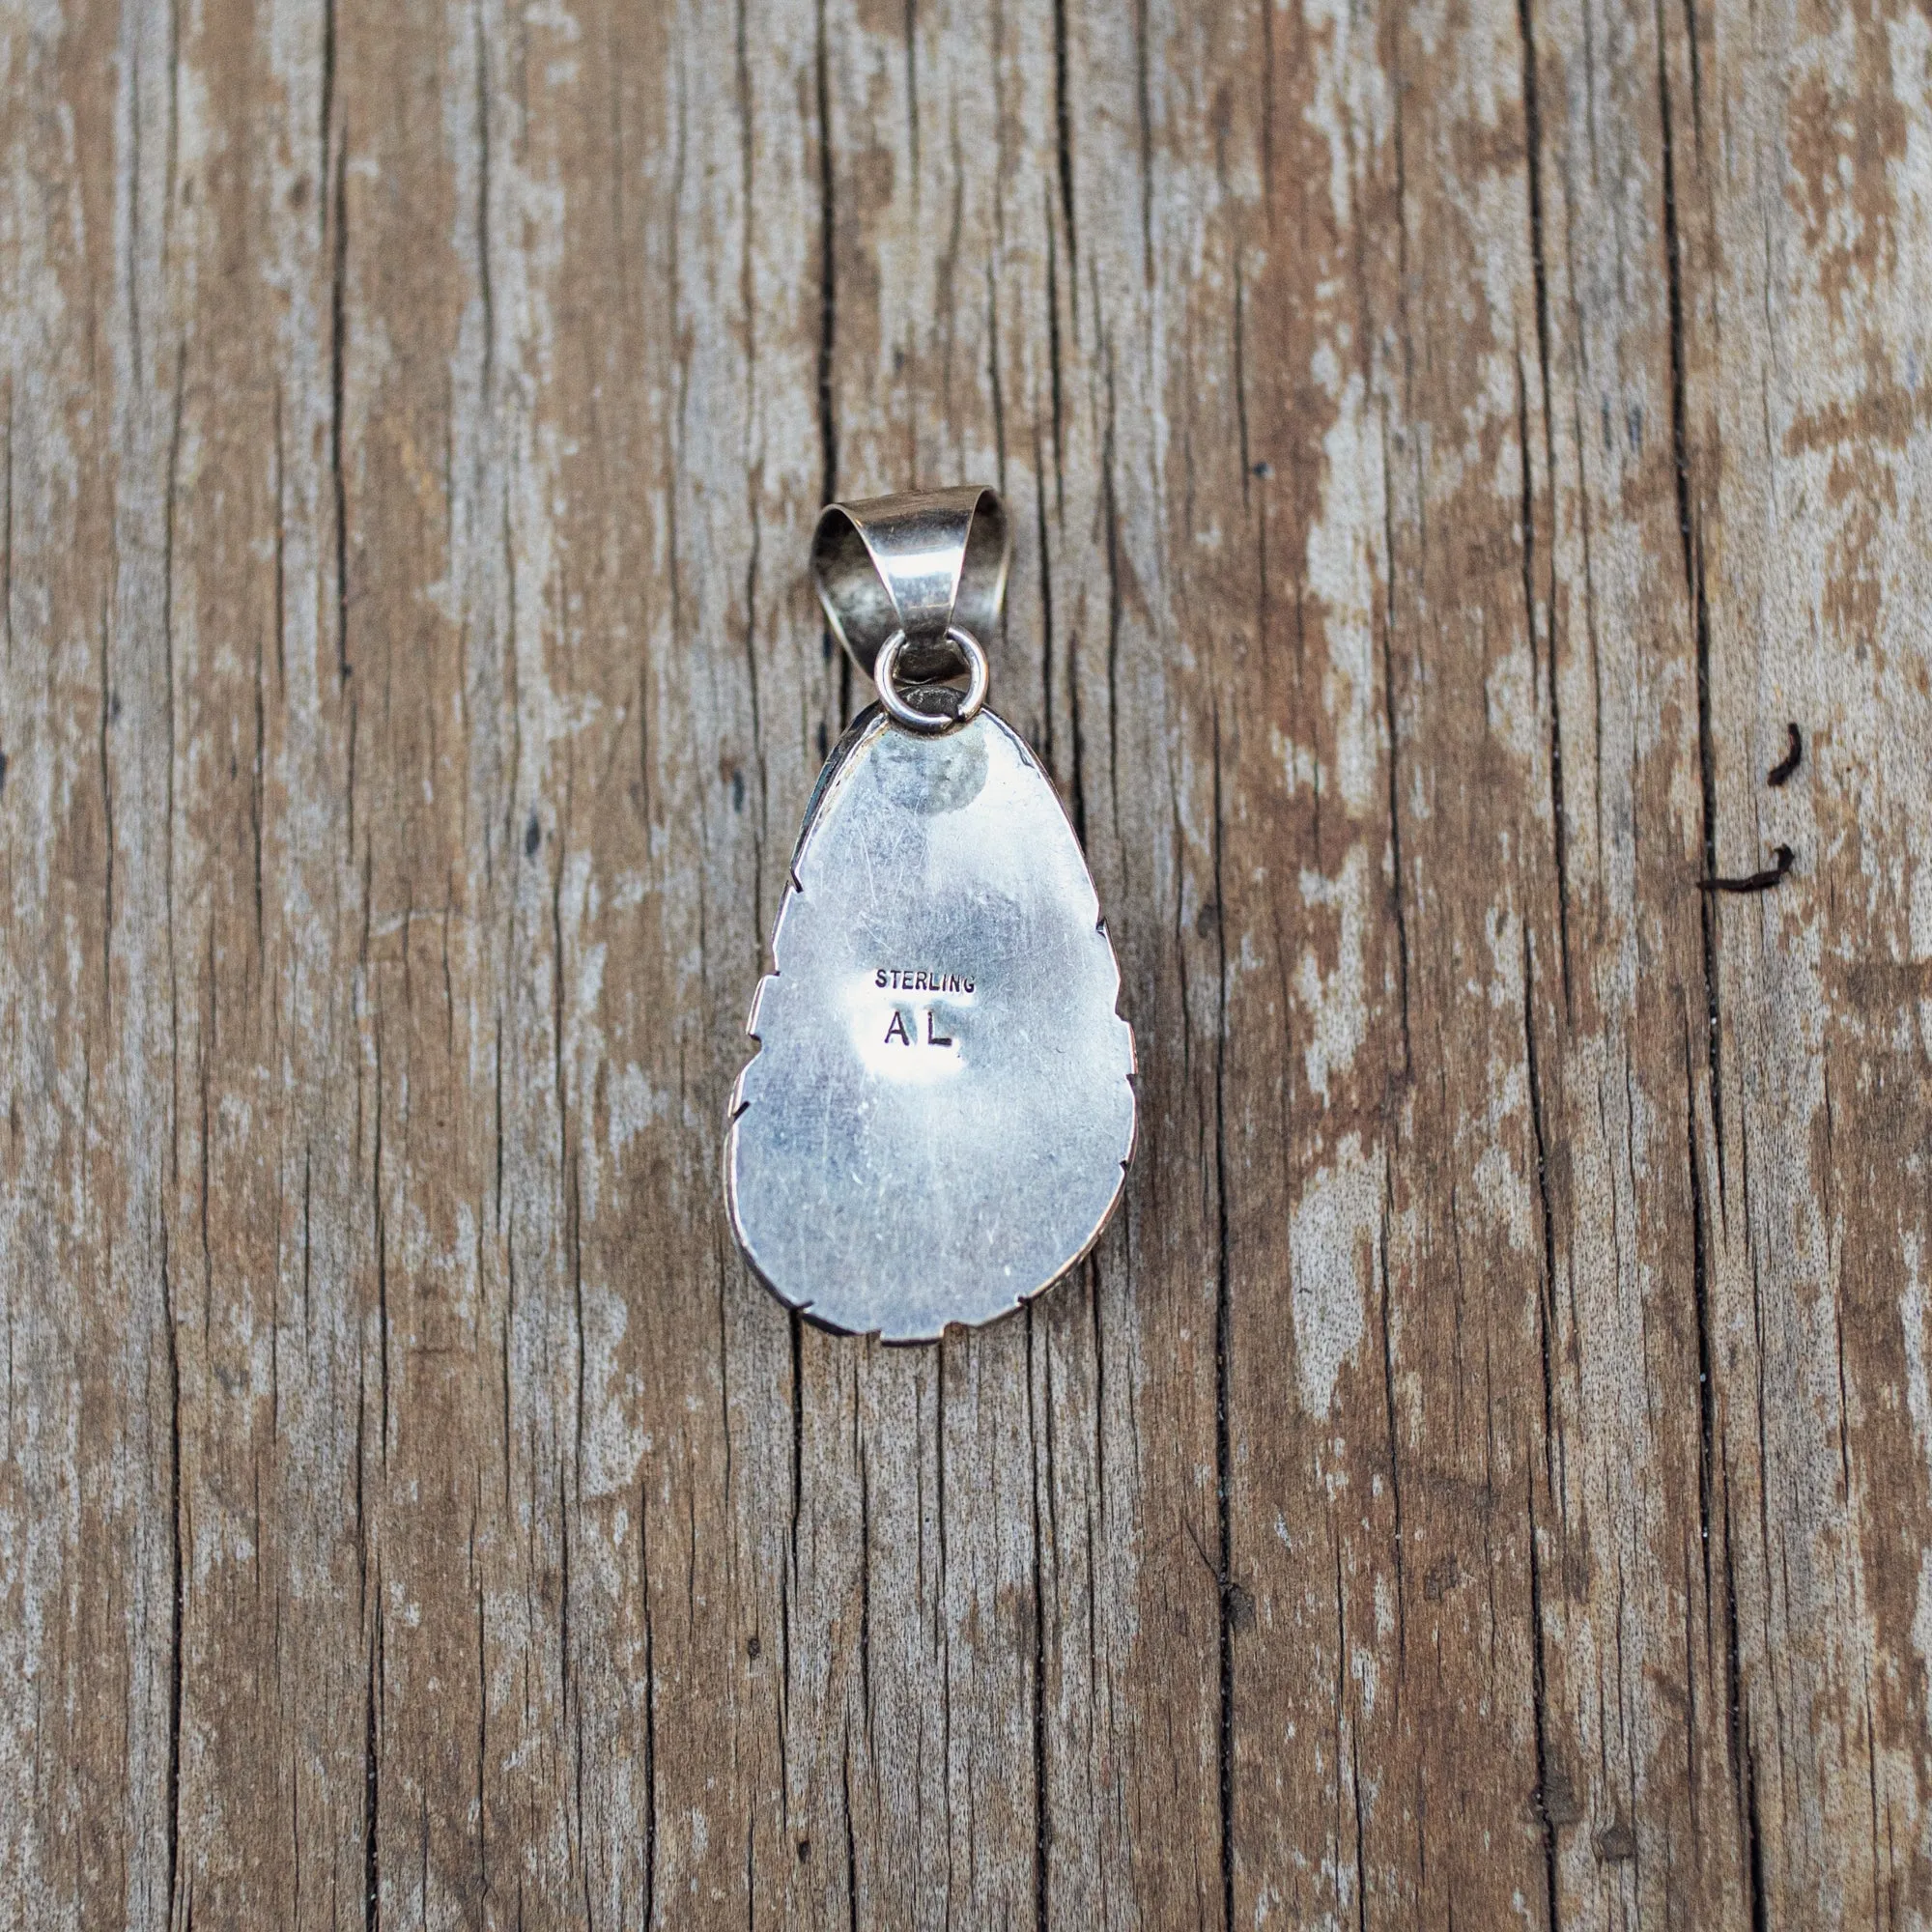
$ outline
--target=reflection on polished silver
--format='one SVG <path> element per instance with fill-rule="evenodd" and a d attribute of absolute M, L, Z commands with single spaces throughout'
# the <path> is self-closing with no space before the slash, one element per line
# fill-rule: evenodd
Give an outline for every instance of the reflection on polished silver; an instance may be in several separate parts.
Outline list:
<path fill-rule="evenodd" d="M 951 701 L 946 708 L 923 709 L 909 700 L 899 688 L 896 673 L 898 661 L 908 642 L 904 631 L 895 631 L 879 650 L 872 668 L 881 706 L 895 723 L 923 735 L 942 736 L 971 722 L 984 705 L 989 684 L 989 668 L 984 650 L 977 638 L 958 625 L 951 625 L 945 633 L 946 641 L 955 647 L 965 662 L 969 681 L 964 695 L 951 693 L 950 688 L 927 685 L 914 689 L 939 699 L 942 691 Z"/>
<path fill-rule="evenodd" d="M 957 625 L 984 641 L 997 628 L 1009 560 L 1009 519 L 997 492 L 980 486 L 831 505 L 822 512 L 814 534 L 811 560 L 815 586 L 831 629 L 863 673 L 873 677 L 875 660 L 895 631 L 907 638 L 898 661 L 899 673 L 909 682 L 922 683 L 952 673 L 955 652 L 945 642 L 948 628 Z"/>
<path fill-rule="evenodd" d="M 753 1269 L 783 1301 L 824 1326 L 902 1342 L 936 1339 L 949 1323 L 984 1323 L 1052 1285 L 1092 1250 L 1119 1201 L 1135 1136 L 1132 1033 L 1118 1012 L 1119 970 L 1075 833 L 1046 773 L 1019 735 L 983 704 L 987 671 L 980 639 L 997 625 L 1007 565 L 1006 514 L 992 491 L 969 490 L 832 507 L 821 517 L 812 564 L 832 628 L 881 692 L 836 747 L 810 798 L 772 936 L 773 971 L 759 982 L 747 1026 L 759 1047 L 732 1090 L 724 1181 L 732 1228 Z M 965 656 L 971 683 L 964 695 L 930 684 Z"/>

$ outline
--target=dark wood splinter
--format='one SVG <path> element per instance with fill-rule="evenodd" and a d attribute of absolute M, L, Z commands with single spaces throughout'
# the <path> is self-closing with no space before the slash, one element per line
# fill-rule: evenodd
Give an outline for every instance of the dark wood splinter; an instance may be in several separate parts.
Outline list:
<path fill-rule="evenodd" d="M 1775 849 L 1775 867 L 1747 875 L 1734 877 L 1707 877 L 1699 881 L 1699 889 L 1706 893 L 1749 894 L 1768 891 L 1777 886 L 1790 872 L 1795 862 L 1793 851 L 1788 845 L 1780 844 Z"/>

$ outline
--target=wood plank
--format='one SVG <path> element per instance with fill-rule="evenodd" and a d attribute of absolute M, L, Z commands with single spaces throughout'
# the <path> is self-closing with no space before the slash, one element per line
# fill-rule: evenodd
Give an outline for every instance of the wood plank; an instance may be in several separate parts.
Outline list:
<path fill-rule="evenodd" d="M 1932 1048 L 1932 668 L 1926 645 L 1932 39 L 1904 8 L 1322 7 L 761 0 L 675 6 L 6 0 L 0 9 L 6 444 L 0 729 L 6 1387 L 0 1482 L 0 1924 L 1918 1924 L 1931 1919 L 1927 1058 Z M 1089 847 L 1138 1036 L 1144 1133 L 1123 1212 L 1090 1264 L 1022 1317 L 924 1350 L 829 1337 L 786 1316 L 736 1260 L 718 1196 L 724 1104 L 804 798 L 863 686 L 828 648 L 804 568 L 821 500 L 967 478 L 1000 485 L 1018 538 L 994 700 L 1042 753 Z M 1790 874 L 1761 893 L 1705 893 L 1784 849 Z"/>

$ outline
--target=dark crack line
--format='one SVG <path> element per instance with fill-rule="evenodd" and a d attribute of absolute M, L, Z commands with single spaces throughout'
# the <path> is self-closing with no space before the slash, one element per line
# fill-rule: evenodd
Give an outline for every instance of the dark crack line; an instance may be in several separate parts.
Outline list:
<path fill-rule="evenodd" d="M 1688 416 L 1688 382 L 1681 234 L 1679 224 L 1671 98 L 1662 0 L 1658 0 L 1657 17 L 1663 218 L 1667 279 L 1672 426 L 1676 498 L 1685 582 L 1692 612 L 1696 682 L 1698 768 L 1704 875 L 1718 876 L 1716 767 L 1711 702 L 1711 637 L 1701 543 L 1693 519 Z M 1717 921 L 1709 896 L 1701 901 L 1700 923 L 1707 1034 L 1706 1044 L 1720 1212 L 1726 1196 L 1720 1053 L 1721 1040 Z"/>
<path fill-rule="evenodd" d="M 1062 211 L 1066 233 L 1069 263 L 1077 270 L 1077 240 L 1071 124 L 1066 0 L 1054 0 L 1053 18 L 1057 163 Z M 1069 279 L 1077 306 L 1077 273 Z"/>
<path fill-rule="evenodd" d="M 1386 586 L 1381 639 L 1384 722 L 1389 746 L 1386 789 L 1393 885 L 1392 905 L 1398 947 L 1400 1014 L 1404 1078 L 1408 1078 L 1413 1065 L 1410 1018 L 1410 968 L 1400 813 L 1400 747 L 1394 681 L 1392 640 L 1396 623 L 1396 555 L 1392 478 L 1389 461 L 1387 409 L 1381 414 Z"/>
<path fill-rule="evenodd" d="M 184 1502 L 180 1360 L 165 1211 L 160 1217 L 162 1302 L 170 1402 L 170 1558 L 171 1562 L 166 1847 L 167 1888 L 170 1925 L 175 1921 L 180 1875 L 180 1851 L 185 1573 L 183 1516 Z"/>
<path fill-rule="evenodd" d="M 1554 578 L 1555 470 L 1550 372 L 1550 332 L 1546 254 L 1539 95 L 1532 0 L 1518 0 L 1521 46 L 1529 225 L 1535 302 L 1535 318 L 1546 462 L 1545 485 L 1551 515 L 1549 573 L 1552 585 L 1545 621 L 1548 683 L 1550 705 L 1549 758 L 1553 858 L 1556 878 L 1560 974 L 1566 1016 L 1572 1009 L 1569 924 L 1568 833 L 1565 801 Z M 1534 524 L 1525 408 L 1522 424 L 1524 578 L 1532 656 L 1537 654 L 1532 554 Z"/>
<path fill-rule="evenodd" d="M 1543 1850 L 1548 1932 L 1560 1932 L 1557 1832 L 1550 1802 L 1548 1688 L 1541 1563 L 1532 1474 L 1528 1480 L 1528 1549 L 1532 1634 L 1532 1685 L 1536 1798 Z"/>
<path fill-rule="evenodd" d="M 650 1585 L 647 1492 L 639 1490 L 639 1556 L 645 1672 L 644 1737 L 644 1857 L 642 1927 L 648 1932 L 655 1918 L 658 1850 L 658 1824 L 655 1645 Z"/>
<path fill-rule="evenodd" d="M 1050 1924 L 1050 1889 L 1051 1823 L 1048 1774 L 1046 1690 L 1046 1622 L 1044 1565 L 1042 1560 L 1041 1445 L 1037 1407 L 1036 1348 L 1037 1336 L 1035 1306 L 1030 1302 L 1026 1309 L 1028 1415 L 1032 1469 L 1033 1592 L 1034 1615 L 1032 1668 L 1033 1679 L 1032 1742 L 1034 1781 L 1035 1866 L 1035 1916 L 1037 1932 L 1047 1932 Z M 1047 1475 L 1051 1484 L 1051 1427 L 1046 1435 Z"/>
<path fill-rule="evenodd" d="M 1692 1247 L 1692 1288 L 1697 1354 L 1699 1425 L 1699 1522 L 1707 1644 L 1712 1592 L 1711 1545 L 1714 1492 L 1715 1403 L 1710 1318 L 1707 1213 L 1702 1172 L 1697 1144 L 1693 1079 L 1690 1073 L 1690 1057 L 1688 1039 L 1686 1045 L 1687 1158 L 1690 1197 Z"/>
<path fill-rule="evenodd" d="M 350 597 L 347 579 L 348 512 L 344 443 L 344 420 L 346 404 L 347 284 L 348 231 L 346 179 L 347 139 L 335 142 L 330 280 L 330 338 L 329 347 L 330 414 L 328 446 L 333 513 L 334 585 L 338 678 L 346 682 L 352 671 L 348 641 Z M 333 46 L 331 5 L 329 46 Z"/>
<path fill-rule="evenodd" d="M 365 1932 L 381 1932 L 380 1808 L 381 1791 L 379 1708 L 379 1689 L 384 1666 L 384 1625 L 381 1598 L 382 1581 L 379 1562 L 375 1620 L 366 1688 L 364 1756 L 364 1791 L 363 1896 Z"/>
<path fill-rule="evenodd" d="M 826 0 L 817 0 L 815 14 L 814 93 L 817 123 L 820 238 L 819 330 L 816 360 L 816 383 L 821 458 L 821 500 L 828 504 L 838 499 L 839 453 L 835 396 L 838 283 L 837 272 L 838 226 L 830 97 L 830 66 Z M 852 667 L 849 655 L 841 650 L 838 655 L 838 700 L 840 724 L 850 715 L 852 700 Z M 828 629 L 825 648 L 835 648 Z"/>
<path fill-rule="evenodd" d="M 1214 720 L 1212 778 L 1213 878 L 1218 964 L 1214 1077 L 1217 1250 L 1215 1322 L 1215 1447 L 1217 1535 L 1218 1760 L 1220 1823 L 1219 1856 L 1224 1927 L 1235 1925 L 1234 1780 L 1235 1776 L 1235 1673 L 1233 1641 L 1230 1383 L 1232 1338 L 1232 1279 L 1227 1151 L 1226 1065 L 1228 1036 L 1228 967 L 1223 871 L 1224 811 L 1219 711 Z"/>
<path fill-rule="evenodd" d="M 1524 998 L 1523 1024 L 1542 1243 L 1542 1274 L 1539 1298 L 1539 1332 L 1542 1382 L 1545 1471 L 1553 1498 L 1557 1497 L 1553 1401 L 1553 1332 L 1556 1317 L 1554 1213 L 1549 1190 L 1548 1131 L 1545 1117 L 1534 1008 L 1534 951 L 1525 921 L 1523 946 Z"/>

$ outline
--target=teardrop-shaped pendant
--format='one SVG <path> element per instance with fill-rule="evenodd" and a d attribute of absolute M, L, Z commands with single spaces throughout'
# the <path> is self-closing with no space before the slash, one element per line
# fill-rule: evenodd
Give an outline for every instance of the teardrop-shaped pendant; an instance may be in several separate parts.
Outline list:
<path fill-rule="evenodd" d="M 982 1324 L 1052 1285 L 1091 1250 L 1117 1204 L 1135 1133 L 1132 1033 L 1118 1013 L 1119 972 L 1077 838 L 1050 781 L 1018 734 L 987 709 L 976 629 L 990 629 L 1005 579 L 1005 518 L 990 491 L 835 506 L 822 521 L 816 557 L 821 593 L 840 638 L 868 671 L 879 657 L 882 701 L 859 717 L 830 758 L 810 801 L 772 938 L 775 971 L 758 985 L 747 1030 L 760 1044 L 732 1092 L 725 1186 L 734 1232 L 753 1267 L 782 1300 L 826 1326 L 903 1342 L 936 1339 L 948 1323 Z M 952 668 L 949 632 L 975 672 L 969 693 L 898 684 L 895 666 L 917 663 L 923 675 Z M 852 538 L 880 595 L 867 605 Z"/>

